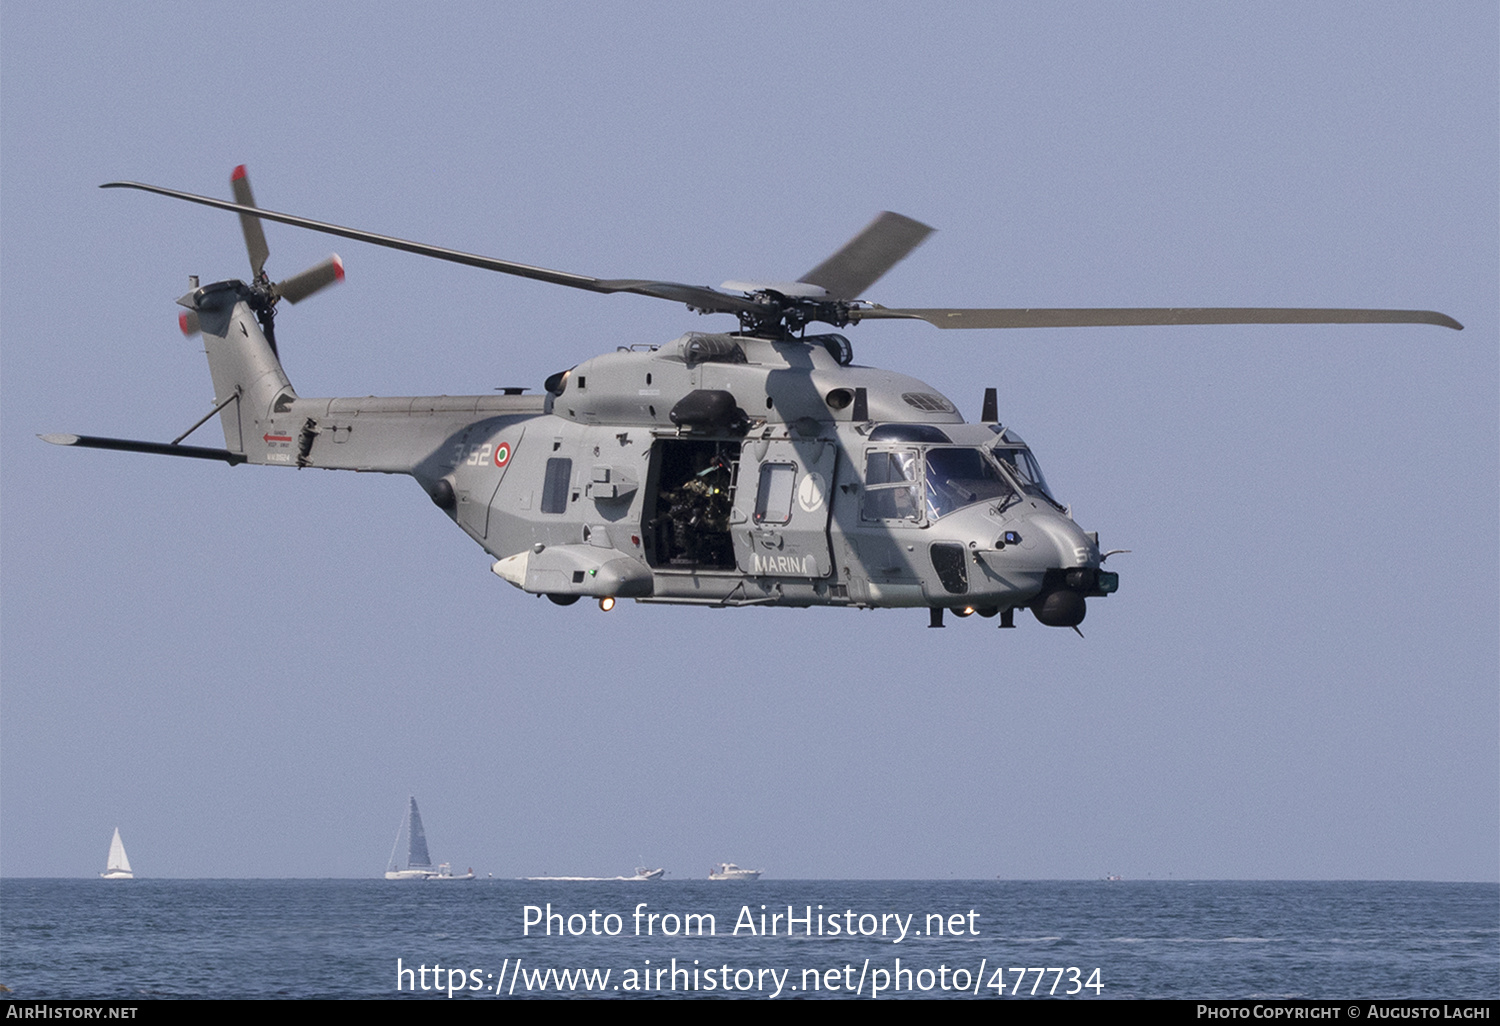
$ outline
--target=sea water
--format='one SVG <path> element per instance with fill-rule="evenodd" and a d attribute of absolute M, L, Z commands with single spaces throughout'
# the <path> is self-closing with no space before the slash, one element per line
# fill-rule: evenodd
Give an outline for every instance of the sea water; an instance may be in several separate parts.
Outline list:
<path fill-rule="evenodd" d="M 525 997 L 691 997 L 1015 1000 L 1040 998 L 1319 999 L 1500 997 L 1500 885 L 1386 882 L 992 881 L 525 882 L 519 881 L 388 882 L 381 880 L 148 880 L 7 879 L 0 882 L 0 981 L 16 999 L 291 998 L 433 998 L 441 1000 L 513 1000 Z"/>

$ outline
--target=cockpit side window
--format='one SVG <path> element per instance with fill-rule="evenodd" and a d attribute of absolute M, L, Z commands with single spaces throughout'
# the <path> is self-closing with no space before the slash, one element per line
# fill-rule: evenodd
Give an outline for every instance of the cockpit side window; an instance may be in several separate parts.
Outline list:
<path fill-rule="evenodd" d="M 922 510 L 918 500 L 918 482 L 919 462 L 915 449 L 867 450 L 861 515 L 864 520 L 918 520 Z"/>

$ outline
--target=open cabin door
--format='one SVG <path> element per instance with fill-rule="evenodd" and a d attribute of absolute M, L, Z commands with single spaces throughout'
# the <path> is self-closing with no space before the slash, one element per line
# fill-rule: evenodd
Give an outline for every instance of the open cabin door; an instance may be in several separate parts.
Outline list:
<path fill-rule="evenodd" d="M 736 476 L 738 443 L 731 439 L 659 438 L 652 447 L 645 499 L 642 503 L 644 548 L 647 562 L 654 569 L 692 571 L 733 571 L 736 565 L 731 538 L 732 507 L 731 500 Z"/>
<path fill-rule="evenodd" d="M 828 535 L 832 483 L 835 475 L 838 448 L 834 439 L 757 439 L 743 442 L 732 517 L 732 536 L 737 569 L 749 575 L 775 577 L 820 578 L 828 576 L 832 568 Z"/>

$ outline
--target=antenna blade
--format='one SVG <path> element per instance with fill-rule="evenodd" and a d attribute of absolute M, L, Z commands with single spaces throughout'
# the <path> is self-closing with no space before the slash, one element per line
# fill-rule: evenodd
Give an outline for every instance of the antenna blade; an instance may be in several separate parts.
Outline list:
<path fill-rule="evenodd" d="M 880 214 L 863 230 L 834 254 L 798 280 L 805 283 L 821 286 L 834 298 L 853 299 L 859 296 L 927 237 L 935 229 L 905 216 L 887 211 Z"/>
<path fill-rule="evenodd" d="M 1422 323 L 1462 330 L 1462 324 L 1442 313 L 1422 310 L 1290 308 L 1117 308 L 983 309 L 950 308 L 898 309 L 873 306 L 849 311 L 852 321 L 875 319 L 920 319 L 941 328 L 995 329 L 1006 328 L 1260 324 L 1371 323 Z"/>
<path fill-rule="evenodd" d="M 295 304 L 328 286 L 344 280 L 344 267 L 339 256 L 335 254 L 323 261 L 278 283 L 276 287 L 277 294 Z"/>
<path fill-rule="evenodd" d="M 984 391 L 982 403 L 982 409 L 980 423 L 994 424 L 999 422 L 998 411 L 998 395 L 996 387 L 987 387 Z"/>
<path fill-rule="evenodd" d="M 253 277 L 260 277 L 269 252 L 267 243 L 259 218 L 242 211 L 239 216 L 252 268 Z M 231 183 L 236 203 L 243 207 L 252 208 L 256 207 L 244 165 L 238 165 L 232 173 Z"/>

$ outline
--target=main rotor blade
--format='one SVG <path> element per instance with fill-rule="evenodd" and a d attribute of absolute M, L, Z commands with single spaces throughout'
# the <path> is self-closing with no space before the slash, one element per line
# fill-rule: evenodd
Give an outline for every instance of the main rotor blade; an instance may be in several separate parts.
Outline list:
<path fill-rule="evenodd" d="M 252 276 L 257 278 L 261 275 L 269 252 L 263 228 L 258 217 L 241 212 L 240 220 L 252 268 Z M 245 165 L 238 165 L 232 173 L 231 184 L 236 203 L 243 207 L 256 208 L 246 171 Z"/>
<path fill-rule="evenodd" d="M 899 309 L 874 306 L 850 310 L 851 321 L 874 319 L 920 319 L 941 328 L 1001 329 L 1005 328 L 1257 324 L 1364 323 L 1425 323 L 1460 330 L 1464 326 L 1449 316 L 1434 311 L 1408 310 L 1292 308 L 1127 308 L 975 309 L 953 308 Z"/>
<path fill-rule="evenodd" d="M 109 182 L 99 187 L 137 189 L 258 218 L 469 266 L 599 293 L 625 292 L 682 302 L 703 312 L 763 314 L 765 307 L 750 300 L 724 294 L 707 287 L 632 279 L 606 280 L 533 266 L 402 239 L 226 201 L 136 182 Z"/>
<path fill-rule="evenodd" d="M 805 283 L 821 286 L 833 297 L 839 299 L 856 299 L 876 281 L 934 231 L 931 227 L 899 214 L 887 211 L 881 213 L 864 229 L 834 254 L 798 280 Z"/>

